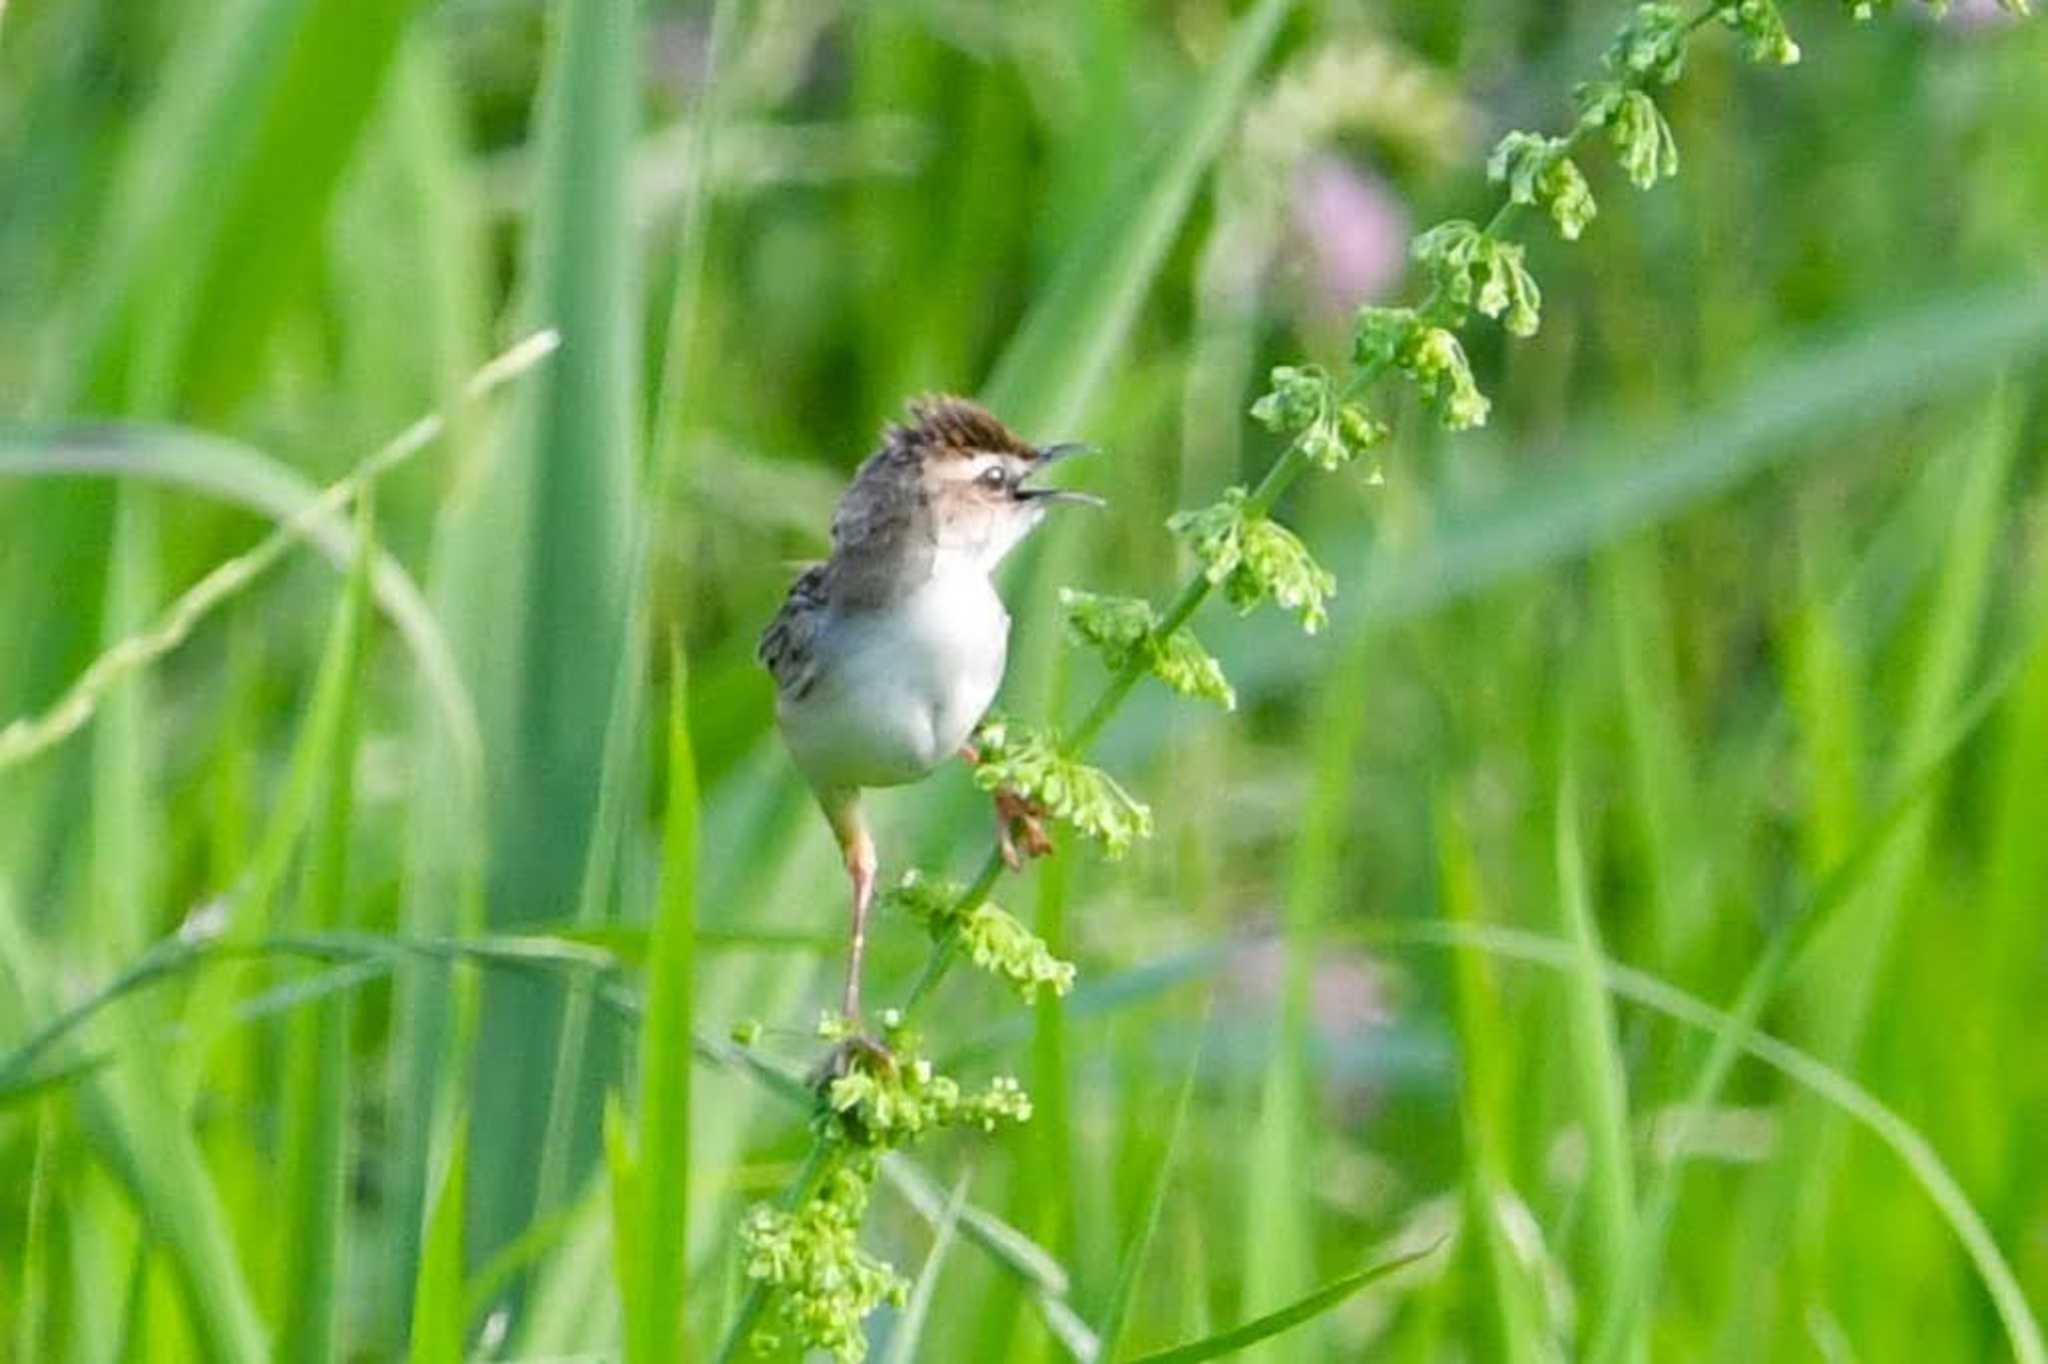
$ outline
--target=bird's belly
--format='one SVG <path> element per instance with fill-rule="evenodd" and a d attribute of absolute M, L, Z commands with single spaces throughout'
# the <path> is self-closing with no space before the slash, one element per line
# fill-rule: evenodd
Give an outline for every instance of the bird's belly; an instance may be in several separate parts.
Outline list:
<path fill-rule="evenodd" d="M 780 719 L 794 756 L 814 785 L 822 787 L 888 786 L 918 780 L 959 749 L 993 700 L 1003 674 L 1009 621 L 988 582 L 979 582 L 929 584 L 897 608 L 835 621 L 828 645 L 831 662 L 807 696 L 781 703 Z"/>

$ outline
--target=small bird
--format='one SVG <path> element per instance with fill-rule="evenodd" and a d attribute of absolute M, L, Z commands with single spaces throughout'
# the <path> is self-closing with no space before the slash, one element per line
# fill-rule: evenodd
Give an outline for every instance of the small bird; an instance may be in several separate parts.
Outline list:
<path fill-rule="evenodd" d="M 832 556 L 802 573 L 760 639 L 757 656 L 775 679 L 778 727 L 833 830 L 852 881 L 853 913 L 843 1014 L 859 1020 L 862 957 L 877 868 L 876 850 L 859 801 L 862 789 L 917 782 L 955 752 L 975 763 L 968 738 L 989 707 L 1004 676 L 1010 620 L 990 578 L 993 570 L 1057 503 L 1101 503 L 1087 494 L 1034 486 L 1029 481 L 1058 460 L 1087 447 L 1073 441 L 1034 447 L 980 406 L 956 396 L 912 400 L 906 424 L 886 426 L 880 448 L 863 463 L 832 516 Z M 1019 863 L 1012 830 L 1020 830 L 1032 856 L 1051 851 L 1034 806 L 1005 790 L 996 794 L 1000 849 L 1013 869 Z"/>

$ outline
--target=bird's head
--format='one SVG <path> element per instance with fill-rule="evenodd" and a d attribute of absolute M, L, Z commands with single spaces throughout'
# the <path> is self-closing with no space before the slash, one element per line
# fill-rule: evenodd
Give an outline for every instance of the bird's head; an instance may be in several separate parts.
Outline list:
<path fill-rule="evenodd" d="M 1100 500 L 1086 493 L 1043 486 L 1036 480 L 1053 463 L 1090 448 L 1080 443 L 1064 442 L 1040 446 L 1025 441 L 982 407 L 959 397 L 941 396 L 916 399 L 909 406 L 910 422 L 891 433 L 917 460 L 921 488 L 932 515 L 933 529 L 940 549 L 961 553 L 990 569 L 1035 527 L 1052 505 L 1102 505 Z"/>

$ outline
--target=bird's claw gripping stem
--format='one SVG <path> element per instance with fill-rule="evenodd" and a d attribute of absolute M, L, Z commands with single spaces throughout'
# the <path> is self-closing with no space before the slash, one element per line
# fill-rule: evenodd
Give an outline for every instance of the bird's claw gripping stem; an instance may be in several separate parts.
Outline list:
<path fill-rule="evenodd" d="M 1054 845 L 1043 824 L 1045 810 L 1042 804 L 1004 788 L 994 793 L 998 822 L 998 851 L 1011 871 L 1019 870 L 1023 862 L 1018 848 L 1021 834 L 1022 854 L 1036 859 L 1054 852 Z"/>
<path fill-rule="evenodd" d="M 811 1077 L 811 1088 L 822 1092 L 829 1089 L 833 1082 L 850 1073 L 866 1060 L 874 1068 L 893 1073 L 897 1065 L 895 1053 L 884 1041 L 865 1033 L 858 1032 L 844 1038 L 835 1045 Z"/>
<path fill-rule="evenodd" d="M 1052 854 L 1054 844 L 1043 823 L 1047 813 L 1043 804 L 1004 786 L 992 792 L 997 815 L 997 846 L 1004 864 L 1013 872 L 1021 869 L 1025 857 L 1036 858 Z M 981 763 L 980 751 L 972 744 L 966 744 L 960 750 L 961 757 L 972 766 Z"/>

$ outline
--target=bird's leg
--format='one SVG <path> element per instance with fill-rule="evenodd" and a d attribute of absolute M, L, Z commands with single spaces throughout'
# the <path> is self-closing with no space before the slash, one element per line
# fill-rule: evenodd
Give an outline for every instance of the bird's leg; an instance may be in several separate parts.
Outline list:
<path fill-rule="evenodd" d="M 1012 871 L 1020 870 L 1023 859 L 1018 848 L 1017 835 L 1022 834 L 1023 854 L 1036 859 L 1054 852 L 1054 845 L 1043 824 L 1047 812 L 1041 803 L 1026 797 L 1004 786 L 993 793 L 997 817 L 997 839 L 999 852 L 1006 866 Z M 980 764 L 981 756 L 974 744 L 962 745 L 960 756 L 972 766 Z"/>
<path fill-rule="evenodd" d="M 868 914 L 872 906 L 877 872 L 876 848 L 858 804 L 858 792 L 832 791 L 820 793 L 820 800 L 839 844 L 853 890 L 852 922 L 842 1008 L 848 1032 L 812 1076 L 813 1085 L 825 1086 L 860 1064 L 895 1065 L 887 1045 L 863 1032 L 861 1018 L 861 983 Z"/>
<path fill-rule="evenodd" d="M 873 898 L 877 867 L 876 847 L 857 806 L 850 800 L 832 819 L 852 885 L 853 902 L 847 978 L 844 989 L 842 1012 L 855 1028 L 859 1027 L 862 965 L 866 939 L 867 918 Z"/>

